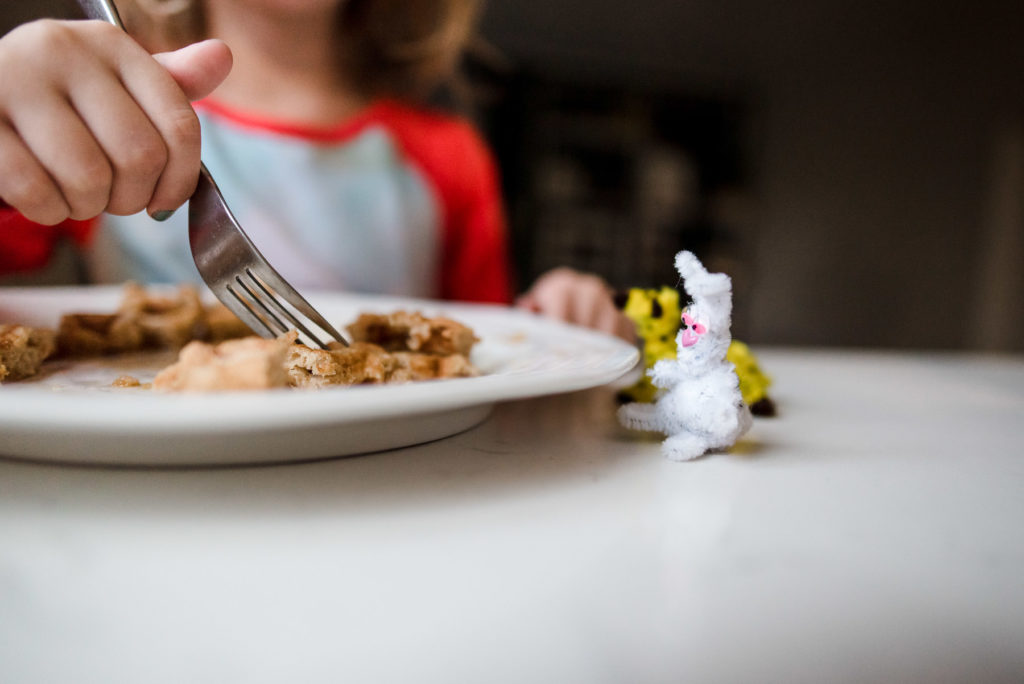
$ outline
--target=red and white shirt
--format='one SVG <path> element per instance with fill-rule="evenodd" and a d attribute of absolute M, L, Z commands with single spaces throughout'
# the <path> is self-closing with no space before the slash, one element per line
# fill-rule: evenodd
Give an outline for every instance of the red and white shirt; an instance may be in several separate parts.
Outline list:
<path fill-rule="evenodd" d="M 460 119 L 387 100 L 376 102 L 354 118 L 331 128 L 311 128 L 253 116 L 207 99 L 194 105 L 203 127 L 202 156 L 233 213 L 257 246 L 283 276 L 300 289 L 328 289 L 472 301 L 507 302 L 511 296 L 505 232 L 496 167 L 488 148 L 473 128 Z M 0 210 L 0 272 L 43 265 L 55 240 L 64 232 L 86 245 L 91 275 L 96 282 L 121 282 L 129 279 L 147 283 L 199 281 L 188 246 L 186 208 L 160 224 L 143 213 L 125 217 L 104 215 L 91 222 L 70 222 L 51 228 L 31 224 L 13 210 Z"/>

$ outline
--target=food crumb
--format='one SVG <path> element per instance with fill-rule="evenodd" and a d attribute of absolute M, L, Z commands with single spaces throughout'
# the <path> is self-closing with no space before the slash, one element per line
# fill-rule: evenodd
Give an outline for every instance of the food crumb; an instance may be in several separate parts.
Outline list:
<path fill-rule="evenodd" d="M 115 379 L 111 384 L 112 387 L 140 387 L 141 385 L 140 381 L 135 377 L 128 375 L 122 375 Z"/>

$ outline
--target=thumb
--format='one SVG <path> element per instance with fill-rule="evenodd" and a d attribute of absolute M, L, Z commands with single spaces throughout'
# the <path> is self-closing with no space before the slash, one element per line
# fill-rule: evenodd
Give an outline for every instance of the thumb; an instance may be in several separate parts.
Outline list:
<path fill-rule="evenodd" d="M 171 75 L 190 101 L 201 99 L 214 90 L 227 77 L 232 65 L 232 53 L 225 43 L 218 40 L 205 40 L 171 52 L 154 54 L 153 56 Z"/>

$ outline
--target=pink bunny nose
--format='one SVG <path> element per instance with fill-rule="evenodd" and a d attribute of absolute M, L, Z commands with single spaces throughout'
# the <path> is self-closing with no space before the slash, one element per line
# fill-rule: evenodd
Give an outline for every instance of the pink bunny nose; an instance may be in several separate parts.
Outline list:
<path fill-rule="evenodd" d="M 696 323 L 689 314 L 684 312 L 681 317 L 683 328 L 681 338 L 681 343 L 683 347 L 690 347 L 697 343 L 699 336 L 706 332 L 706 327 L 700 323 Z"/>

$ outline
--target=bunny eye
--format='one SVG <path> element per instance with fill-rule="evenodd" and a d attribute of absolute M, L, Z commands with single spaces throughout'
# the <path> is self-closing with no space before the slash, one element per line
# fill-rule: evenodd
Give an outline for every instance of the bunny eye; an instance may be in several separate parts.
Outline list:
<path fill-rule="evenodd" d="M 682 326 L 683 329 L 692 329 L 694 333 L 700 335 L 705 333 L 707 329 L 704 325 L 697 322 L 686 312 L 684 311 L 681 316 Z"/>

